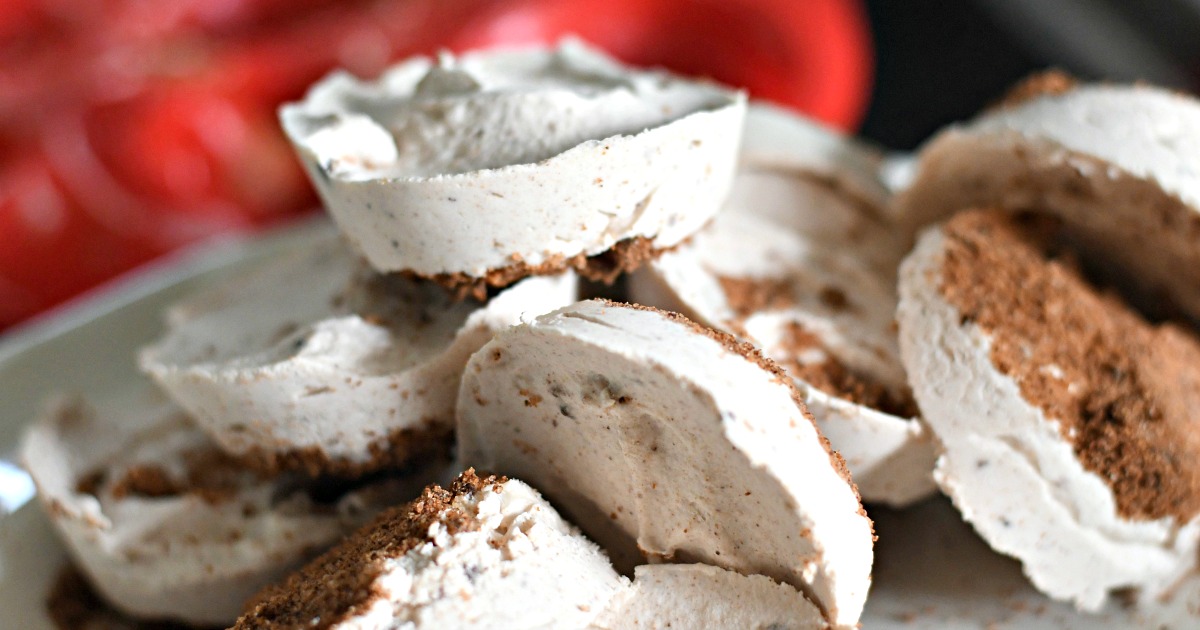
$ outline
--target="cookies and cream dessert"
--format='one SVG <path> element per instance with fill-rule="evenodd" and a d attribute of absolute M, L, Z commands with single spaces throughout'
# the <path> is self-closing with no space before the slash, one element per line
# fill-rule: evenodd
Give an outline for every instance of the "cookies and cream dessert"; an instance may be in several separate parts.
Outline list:
<path fill-rule="evenodd" d="M 162 400 L 145 402 L 139 408 L 99 409 L 80 399 L 63 399 L 29 429 L 21 453 L 52 521 L 67 544 L 69 552 L 97 591 L 120 611 L 142 618 L 179 621 L 199 625 L 227 624 L 236 619 L 247 597 L 283 576 L 388 505 L 416 494 L 421 486 L 442 474 L 437 459 L 410 471 L 408 477 L 364 478 L 351 483 L 316 480 L 294 475 L 269 475 L 249 468 L 220 449 L 175 406 Z"/>
<path fill-rule="evenodd" d="M 398 465 L 429 450 L 445 449 L 453 431 L 455 401 L 462 369 L 468 357 L 500 329 L 575 300 L 575 276 L 531 278 L 499 293 L 487 303 L 454 300 L 442 287 L 426 281 L 369 272 L 334 234 L 310 249 L 282 255 L 257 272 L 203 290 L 171 308 L 167 317 L 168 331 L 161 340 L 141 352 L 141 366 L 227 451 L 269 468 L 296 469 L 347 476 Z"/>
<path fill-rule="evenodd" d="M 469 469 L 446 488 L 430 485 L 416 501 L 390 510 L 278 586 L 266 590 L 234 627 L 238 629 L 302 628 L 408 629 L 467 628 L 586 628 L 629 583 L 614 570 L 605 555 L 566 521 L 533 489 L 520 481 L 492 476 L 481 477 Z"/>
<path fill-rule="evenodd" d="M 801 118 L 760 106 L 750 107 L 740 166 L 731 195 L 714 221 L 689 242 L 637 271 L 630 282 L 632 300 L 640 303 L 681 312 L 699 322 L 726 331 L 755 344 L 793 376 L 823 434 L 844 457 L 864 500 L 904 506 L 936 492 L 932 478 L 933 448 L 918 416 L 898 354 L 894 325 L 896 268 L 904 252 L 902 239 L 883 209 L 888 201 L 879 182 L 877 155 Z"/>
<path fill-rule="evenodd" d="M 924 235 L 901 269 L 898 317 L 902 355 L 916 398 L 940 446 L 936 481 L 991 547 L 1019 559 L 1032 582 L 1050 597 L 1069 600 L 1084 610 L 1097 610 L 1117 591 L 1148 599 L 1163 593 L 1196 564 L 1200 517 L 1200 432 L 1196 431 L 1195 410 L 1200 407 L 1200 342 L 1194 330 L 1175 323 L 1152 323 L 1109 288 L 1093 286 L 1072 247 L 1076 238 L 1069 223 L 1048 215 L 1015 215 L 998 209 L 963 212 Z"/>
<path fill-rule="evenodd" d="M 677 245 L 706 223 L 718 209 L 732 179 L 745 104 L 742 94 L 715 84 L 684 79 L 661 71 L 633 70 L 580 43 L 568 40 L 557 47 L 493 51 L 408 60 L 368 83 L 338 72 L 315 85 L 303 101 L 281 109 L 282 122 L 328 209 L 351 243 L 381 272 L 399 271 L 432 279 L 451 288 L 479 293 L 487 286 L 504 286 L 527 275 L 555 273 L 572 267 L 589 278 L 609 281 L 661 250 Z"/>
<path fill-rule="evenodd" d="M 841 458 L 828 447 L 786 373 L 750 347 L 678 315 L 643 307 L 591 299 L 559 310 L 502 333 L 473 356 L 465 372 L 459 402 L 459 456 L 463 463 L 513 475 L 537 487 L 614 558 L 618 565 L 645 561 L 710 564 L 748 574 L 761 574 L 797 588 L 812 600 L 833 626 L 853 626 L 858 620 L 869 588 L 873 533 Z"/>

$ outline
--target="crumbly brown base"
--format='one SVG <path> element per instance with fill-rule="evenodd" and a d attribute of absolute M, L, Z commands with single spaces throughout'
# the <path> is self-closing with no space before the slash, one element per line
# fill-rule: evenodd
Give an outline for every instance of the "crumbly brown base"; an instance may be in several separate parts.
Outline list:
<path fill-rule="evenodd" d="M 112 608 L 97 594 L 83 574 L 74 565 L 68 564 L 61 568 L 46 598 L 46 610 L 50 619 L 59 630 L 203 630 L 202 627 L 167 621 L 150 621 L 135 619 Z"/>
<path fill-rule="evenodd" d="M 817 335 L 794 322 L 787 326 L 781 346 L 793 358 L 777 360 L 792 376 L 825 393 L 902 418 L 913 418 L 920 414 L 909 392 L 895 395 L 883 385 L 866 375 L 853 371 L 833 355 Z M 725 295 L 727 304 L 739 319 L 724 324 L 741 335 L 745 319 L 756 313 L 771 310 L 784 310 L 796 305 L 793 283 L 787 278 L 751 278 L 719 276 L 718 280 Z M 833 287 L 825 287 L 817 297 L 831 310 L 844 310 L 856 308 L 843 292 Z M 823 361 L 804 364 L 795 358 L 808 350 L 819 350 L 828 358 Z"/>
<path fill-rule="evenodd" d="M 234 497 L 249 479 L 261 481 L 274 475 L 266 471 L 248 469 L 242 459 L 212 447 L 188 449 L 178 455 L 183 465 L 183 475 L 174 474 L 161 465 L 150 463 L 132 465 L 122 471 L 120 477 L 112 479 L 107 491 L 117 500 L 132 496 L 155 498 L 188 494 L 198 496 L 210 504 L 216 504 Z M 76 492 L 97 495 L 108 480 L 109 470 L 102 468 L 96 471 L 83 475 L 76 481 Z"/>
<path fill-rule="evenodd" d="M 895 395 L 882 384 L 866 375 L 853 371 L 831 353 L 819 337 L 799 324 L 792 321 L 787 327 L 781 345 L 792 359 L 780 361 L 790 375 L 818 390 L 848 401 L 904 419 L 917 417 L 920 413 L 911 395 Z M 804 363 L 794 358 L 809 350 L 818 350 L 828 358 L 820 362 Z"/>
<path fill-rule="evenodd" d="M 287 471 L 299 471 L 311 477 L 326 476 L 341 478 L 356 478 L 382 470 L 401 468 L 419 457 L 435 452 L 449 449 L 453 442 L 453 432 L 449 430 L 419 429 L 404 428 L 395 430 L 383 438 L 368 445 L 369 456 L 365 461 L 348 460 L 344 458 L 333 457 L 318 447 L 314 446 L 288 450 L 270 451 L 260 447 L 251 448 L 239 457 L 244 466 L 267 475 L 272 475 Z M 427 427 L 437 423 L 425 423 Z"/>
<path fill-rule="evenodd" d="M 1000 211 L 972 211 L 959 214 L 944 225 L 945 243 L 939 292 L 960 313 L 963 326 L 973 322 L 992 338 L 990 357 L 997 370 L 1016 381 L 1023 398 L 1059 423 L 1063 438 L 1071 443 L 1082 465 L 1110 485 L 1121 516 L 1133 519 L 1156 519 L 1167 516 L 1186 521 L 1200 513 L 1200 432 L 1195 431 L 1194 413 L 1200 406 L 1200 340 L 1195 331 L 1172 323 L 1151 325 L 1113 292 L 1096 289 L 1081 274 L 1071 252 L 1054 251 L 1069 241 L 1063 225 L 1048 216 L 1016 216 Z"/>
<path fill-rule="evenodd" d="M 282 452 L 254 450 L 236 457 L 213 448 L 182 453 L 185 465 L 184 477 L 178 478 L 161 466 L 150 464 L 130 466 L 108 491 L 118 500 L 132 495 L 153 498 L 194 493 L 213 505 L 234 496 L 243 485 L 247 476 L 263 480 L 289 472 L 301 472 L 311 478 L 357 479 L 379 471 L 400 469 L 421 457 L 449 449 L 453 442 L 452 433 L 447 431 L 400 429 L 369 447 L 371 456 L 368 461 L 360 462 L 332 458 L 315 447 Z M 76 492 L 95 495 L 107 479 L 107 471 L 101 470 L 80 476 L 76 484 Z"/>
<path fill-rule="evenodd" d="M 316 630 L 328 628 L 367 610 L 381 595 L 374 584 L 388 559 L 399 557 L 428 540 L 430 526 L 440 523 L 451 533 L 470 531 L 479 525 L 471 516 L 453 507 L 456 497 L 472 495 L 488 485 L 498 487 L 507 480 L 503 477 L 479 476 L 469 468 L 446 489 L 434 484 L 427 487 L 419 498 L 405 505 L 387 510 L 366 526 L 286 579 L 284 583 L 266 589 L 255 597 L 248 606 L 248 612 L 236 622 L 234 629 L 310 628 Z"/>
<path fill-rule="evenodd" d="M 486 300 L 489 287 L 500 288 L 509 286 L 526 277 L 556 275 L 568 270 L 574 270 L 585 279 L 611 285 L 619 276 L 632 271 L 678 246 L 659 248 L 655 246 L 654 239 L 638 236 L 620 241 L 607 251 L 591 256 L 580 254 L 570 257 L 555 254 L 540 264 L 532 265 L 522 260 L 514 260 L 513 264 L 489 270 L 482 276 L 475 276 L 459 272 L 428 275 L 400 272 L 411 277 L 427 279 L 446 288 L 454 293 L 457 299 L 473 298 L 480 301 Z"/>
<path fill-rule="evenodd" d="M 739 319 L 744 320 L 757 313 L 769 310 L 785 310 L 795 306 L 797 302 L 792 281 L 789 277 L 746 277 L 718 276 L 717 280 L 725 297 L 725 302 Z"/>

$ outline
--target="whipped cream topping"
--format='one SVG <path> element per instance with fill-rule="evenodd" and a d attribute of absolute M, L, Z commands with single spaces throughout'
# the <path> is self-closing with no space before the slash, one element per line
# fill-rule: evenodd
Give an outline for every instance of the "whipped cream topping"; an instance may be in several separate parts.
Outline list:
<path fill-rule="evenodd" d="M 762 575 L 744 575 L 714 566 L 699 564 L 673 564 L 669 565 L 644 565 L 636 567 L 632 585 L 615 597 L 609 608 L 590 628 L 597 630 L 618 630 L 652 628 L 759 628 L 777 630 L 798 630 L 829 628 L 819 609 L 793 587 L 777 583 Z"/>
<path fill-rule="evenodd" d="M 936 491 L 932 478 L 933 448 L 921 424 L 911 419 L 907 378 L 899 357 L 893 322 L 895 306 L 895 269 L 903 253 L 903 241 L 881 211 L 888 197 L 876 194 L 873 204 L 836 182 L 875 182 L 878 163 L 873 154 L 794 115 L 753 105 L 749 112 L 741 163 L 730 198 L 712 223 L 690 241 L 638 271 L 629 283 L 633 301 L 680 312 L 699 322 L 726 331 L 756 344 L 794 377 L 822 431 L 846 460 L 864 500 L 906 505 Z M 815 379 L 833 369 L 852 376 L 852 383 L 846 377 Z M 883 390 L 868 396 L 862 389 Z"/>
<path fill-rule="evenodd" d="M 199 625 L 228 624 L 237 618 L 246 599 L 265 585 L 281 578 L 323 547 L 370 519 L 380 509 L 414 494 L 446 464 L 433 462 L 412 473 L 414 478 L 360 484 L 331 500 L 307 492 L 304 480 L 288 475 L 268 477 L 249 471 L 225 455 L 173 405 L 162 400 L 144 401 L 141 408 L 99 409 L 79 399 L 63 399 L 30 428 L 21 454 L 37 485 L 40 497 L 76 562 L 107 601 L 128 614 L 151 619 L 170 619 Z"/>
<path fill-rule="evenodd" d="M 472 357 L 465 374 L 459 401 L 459 443 L 462 462 L 511 474 L 534 484 L 609 552 L 619 567 L 648 558 L 657 561 L 698 562 L 771 577 L 806 592 L 836 626 L 856 623 L 870 585 L 872 530 L 839 458 L 831 452 L 784 374 L 749 348 L 671 313 L 601 301 L 584 301 L 500 334 Z"/>
<path fill-rule="evenodd" d="M 540 267 L 562 267 L 564 259 L 600 254 L 620 241 L 638 237 L 652 239 L 657 247 L 670 247 L 689 236 L 715 213 L 731 182 L 745 98 L 732 90 L 655 71 L 635 71 L 571 40 L 552 50 L 540 48 L 411 59 L 386 72 L 377 82 L 365 83 L 338 72 L 314 86 L 304 101 L 281 109 L 282 123 L 336 222 L 376 269 L 432 275 L 460 274 L 477 278 L 522 262 L 530 273 Z"/>
<path fill-rule="evenodd" d="M 1050 597 L 1071 601 L 1082 610 L 1098 611 L 1118 589 L 1135 589 L 1147 601 L 1164 593 L 1195 565 L 1200 531 L 1200 518 L 1183 523 L 1173 517 L 1142 519 L 1121 515 L 1109 480 L 1086 468 L 1059 424 L 1023 394 L 1020 383 L 997 367 L 992 357 L 993 337 L 946 299 L 941 288 L 948 238 L 940 227 L 926 232 L 901 268 L 898 318 L 902 356 L 926 421 L 938 437 L 939 451 L 935 479 L 963 515 L 994 550 L 1018 558 L 1032 583 Z"/>
<path fill-rule="evenodd" d="M 141 352 L 141 366 L 229 452 L 257 456 L 272 465 L 309 468 L 312 472 L 362 471 L 399 464 L 413 455 L 437 446 L 452 432 L 455 400 L 461 373 L 468 357 L 499 329 L 520 321 L 521 314 L 538 315 L 575 299 L 575 279 L 572 275 L 530 279 L 505 291 L 485 305 L 470 300 L 454 302 L 443 288 L 426 282 L 367 273 L 336 236 L 332 236 L 305 251 L 288 253 L 251 275 L 200 291 L 169 310 L 166 336 Z"/>
<path fill-rule="evenodd" d="M 1187 316 L 1200 321 L 1200 286 L 1178 270 L 1200 267 L 1200 243 L 1196 239 L 1200 205 L 1200 103 L 1191 97 L 1147 86 L 1083 85 L 1058 93 L 1034 94 L 1015 104 L 987 111 L 974 120 L 942 131 L 921 148 L 917 172 L 911 186 L 897 199 L 898 212 L 914 229 L 965 208 L 990 207 L 1051 212 L 1074 224 L 1087 255 L 1099 261 L 1129 289 L 1142 292 L 1145 302 L 1167 302 L 1156 306 L 1167 317 Z"/>
<path fill-rule="evenodd" d="M 605 609 L 611 599 L 628 586 L 628 581 L 616 573 L 602 551 L 561 518 L 536 490 L 519 481 L 477 477 L 469 470 L 448 491 L 432 487 L 415 503 L 390 511 L 271 592 L 236 627 L 252 628 L 268 620 L 277 624 L 319 628 L 400 629 L 489 627 L 494 628 L 584 628 Z M 306 588 L 345 588 L 353 597 L 328 607 L 310 597 Z"/>
<path fill-rule="evenodd" d="M 694 112 L 726 107 L 734 101 L 730 92 L 709 86 L 676 80 L 659 73 L 629 71 L 611 59 L 574 41 L 551 51 L 532 49 L 469 54 L 459 58 L 445 52 L 435 60 L 417 57 L 390 70 L 375 83 L 364 83 L 345 73 L 335 73 L 314 88 L 305 103 L 309 109 L 344 115 L 329 121 L 303 120 L 313 127 L 307 143 L 332 176 L 353 181 L 386 178 L 427 177 L 458 174 L 542 161 L 590 140 L 598 140 L 657 127 Z M 342 136 L 343 131 L 365 141 L 360 144 Z"/>

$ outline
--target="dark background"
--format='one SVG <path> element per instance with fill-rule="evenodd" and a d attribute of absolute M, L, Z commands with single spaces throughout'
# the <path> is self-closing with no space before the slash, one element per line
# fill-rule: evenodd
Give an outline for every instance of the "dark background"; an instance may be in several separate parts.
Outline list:
<path fill-rule="evenodd" d="M 943 124 L 966 118 L 1002 96 L 1009 86 L 1029 73 L 1054 66 L 1082 78 L 1120 81 L 1145 80 L 1194 92 L 1200 64 L 1200 0 L 866 0 L 876 52 L 876 77 L 871 103 L 860 133 L 892 149 L 912 149 Z"/>

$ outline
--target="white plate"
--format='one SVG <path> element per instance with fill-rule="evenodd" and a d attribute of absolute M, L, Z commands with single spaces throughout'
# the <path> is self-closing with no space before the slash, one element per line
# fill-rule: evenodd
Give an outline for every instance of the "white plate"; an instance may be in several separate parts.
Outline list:
<path fill-rule="evenodd" d="M 0 462 L 14 455 L 21 431 L 50 393 L 63 390 L 79 391 L 97 400 L 118 401 L 140 396 L 152 385 L 138 373 L 134 364 L 135 348 L 159 336 L 161 309 L 200 284 L 242 272 L 285 249 L 305 246 L 331 228 L 322 220 L 249 241 L 237 241 L 184 254 L 128 278 L 0 341 Z M 1066 605 L 1049 601 L 1030 588 L 1015 562 L 989 551 L 944 499 L 935 499 L 905 511 L 872 510 L 879 538 L 873 591 L 863 619 L 864 629 L 964 628 L 1057 628 L 1200 627 L 1200 578 L 1188 581 L 1175 599 L 1152 616 L 1115 610 L 1096 616 L 1082 616 Z M 65 555 L 37 502 L 31 502 L 0 518 L 0 626 L 36 630 L 53 628 L 44 610 L 45 595 Z M 0 495 L 12 495 L 15 503 L 23 493 L 24 479 L 0 470 Z"/>

